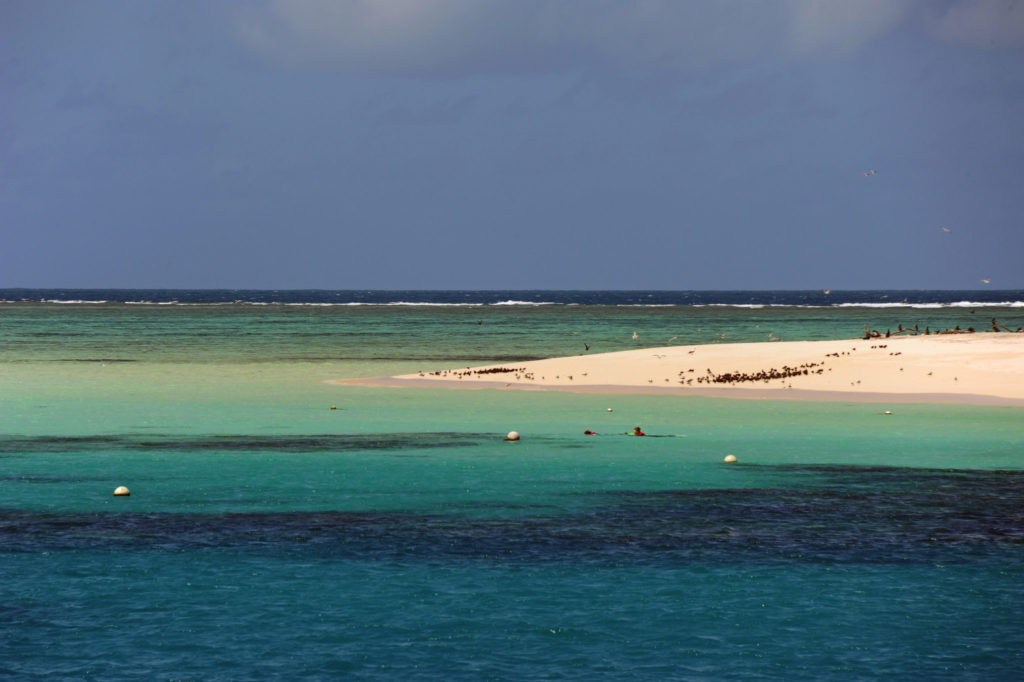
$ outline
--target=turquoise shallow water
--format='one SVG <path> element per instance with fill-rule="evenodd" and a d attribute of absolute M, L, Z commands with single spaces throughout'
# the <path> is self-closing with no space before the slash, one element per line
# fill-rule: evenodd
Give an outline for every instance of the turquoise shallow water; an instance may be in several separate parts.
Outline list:
<path fill-rule="evenodd" d="M 328 679 L 342 676 L 371 679 L 720 679 L 1018 679 L 1024 666 L 1020 576 L 1024 567 L 1024 413 L 1019 408 L 936 405 L 892 405 L 339 386 L 325 380 L 562 353 L 582 335 L 629 348 L 631 334 L 711 340 L 762 324 L 762 312 L 728 308 L 710 333 L 702 311 L 601 308 L 408 308 L 293 308 L 11 305 L 0 312 L 0 676 L 21 679 Z M 776 332 L 854 336 L 872 313 L 853 310 L 772 311 Z M 970 312 L 921 312 L 925 324 L 955 324 Z M 637 423 L 651 436 L 640 439 L 621 435 Z M 133 490 L 129 499 L 110 495 L 122 483 Z M 513 428 L 524 435 L 518 444 L 501 440 Z M 738 466 L 721 463 L 728 452 L 741 458 Z"/>

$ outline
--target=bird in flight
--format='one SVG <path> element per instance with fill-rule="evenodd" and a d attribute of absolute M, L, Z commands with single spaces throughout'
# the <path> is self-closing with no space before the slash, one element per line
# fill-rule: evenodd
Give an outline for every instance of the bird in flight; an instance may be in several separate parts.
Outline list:
<path fill-rule="evenodd" d="M 990 279 L 986 278 L 979 280 L 983 283 L 988 284 L 990 283 Z"/>
<path fill-rule="evenodd" d="M 951 233 L 951 229 L 948 227 L 942 226 L 944 227 L 941 227 L 942 230 L 947 233 Z"/>
<path fill-rule="evenodd" d="M 872 176 L 877 174 L 877 171 L 874 169 L 870 169 L 862 173 L 866 177 Z"/>

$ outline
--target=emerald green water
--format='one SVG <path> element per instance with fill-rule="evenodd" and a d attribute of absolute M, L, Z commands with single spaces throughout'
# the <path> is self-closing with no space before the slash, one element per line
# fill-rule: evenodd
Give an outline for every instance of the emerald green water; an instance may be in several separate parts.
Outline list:
<path fill-rule="evenodd" d="M 582 337 L 596 350 L 628 349 L 635 328 L 642 339 L 751 340 L 767 326 L 782 338 L 853 337 L 865 323 L 866 311 L 569 308 L 290 308 L 282 306 L 68 306 L 20 304 L 0 308 L 0 674 L 5 678 L 427 678 L 694 679 L 752 677 L 779 679 L 1017 679 L 1021 670 L 1024 548 L 1024 410 L 1008 407 L 733 400 L 666 396 L 382 388 L 329 384 L 328 380 L 581 352 Z M 927 310 L 927 324 L 947 324 L 969 313 Z M 651 438 L 621 435 L 639 423 Z M 128 499 L 111 496 L 117 484 L 132 488 Z M 523 435 L 517 444 L 502 439 L 513 428 Z"/>

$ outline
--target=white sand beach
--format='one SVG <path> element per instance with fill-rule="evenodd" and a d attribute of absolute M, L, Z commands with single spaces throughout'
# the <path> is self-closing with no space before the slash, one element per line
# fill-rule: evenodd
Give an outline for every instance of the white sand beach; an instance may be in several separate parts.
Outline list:
<path fill-rule="evenodd" d="M 359 380 L 363 384 L 398 386 L 432 385 L 457 387 L 580 391 L 585 392 L 655 392 L 682 395 L 708 395 L 744 398 L 771 398 L 924 402 L 944 402 L 1024 405 L 1024 334 L 990 332 L 821 341 L 751 343 L 661 347 L 610 353 L 599 353 L 468 368 L 425 368 L 422 372 L 385 379 Z"/>

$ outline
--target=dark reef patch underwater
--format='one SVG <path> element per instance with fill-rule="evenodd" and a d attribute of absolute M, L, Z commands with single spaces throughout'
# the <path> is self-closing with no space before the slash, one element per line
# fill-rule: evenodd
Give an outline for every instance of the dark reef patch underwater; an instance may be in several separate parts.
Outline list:
<path fill-rule="evenodd" d="M 364 561 L 582 562 L 586 564 L 824 562 L 917 563 L 966 561 L 978 554 L 1018 553 L 1024 543 L 1024 471 L 937 471 L 905 468 L 805 467 L 782 467 L 798 481 L 802 473 L 823 478 L 823 484 L 782 489 L 656 490 L 587 494 L 598 504 L 588 513 L 498 518 L 462 518 L 458 513 L 432 514 L 401 512 L 303 512 L 200 514 L 115 512 L 57 513 L 0 510 L 0 551 L 62 551 L 86 549 L 187 551 L 202 548 L 263 553 L 296 553 Z"/>

